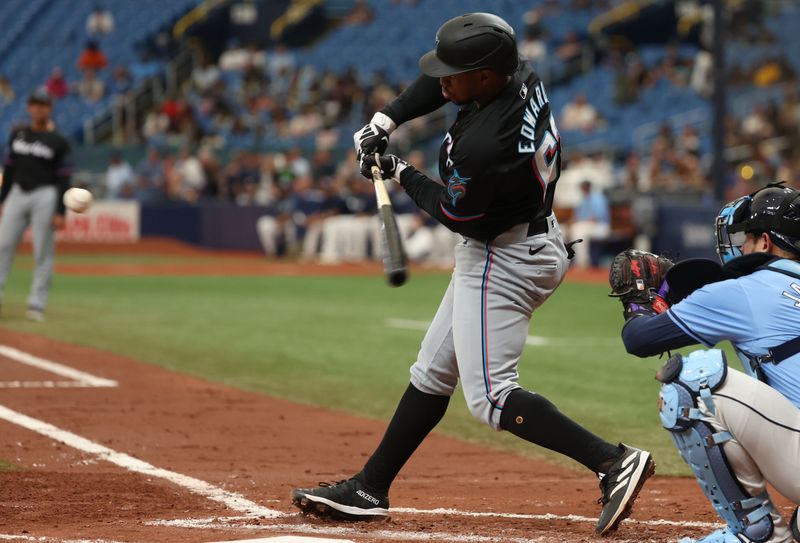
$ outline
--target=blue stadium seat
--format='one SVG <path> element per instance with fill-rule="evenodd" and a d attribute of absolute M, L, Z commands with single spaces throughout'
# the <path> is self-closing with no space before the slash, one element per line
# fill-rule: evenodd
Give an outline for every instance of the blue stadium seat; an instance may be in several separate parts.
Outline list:
<path fill-rule="evenodd" d="M 0 73 L 10 80 L 21 104 L 30 91 L 46 82 L 53 67 L 60 66 L 69 82 L 79 81 L 80 74 L 75 64 L 87 40 L 85 29 L 86 19 L 95 5 L 107 8 L 114 16 L 115 30 L 112 35 L 98 38 L 101 48 L 109 59 L 109 66 L 129 65 L 137 59 L 136 44 L 153 32 L 170 23 L 202 0 L 135 0 L 94 0 L 90 2 L 53 2 L 49 0 L 3 0 L 0 4 L 0 17 L 7 25 L 0 37 Z M 75 107 L 75 96 L 58 103 L 54 114 L 64 132 L 73 135 L 80 133 L 84 117 L 107 104 L 108 98 L 93 106 L 81 103 Z M 13 117 L 4 115 L 0 119 L 0 132 L 6 133 L 12 121 L 22 119 L 23 107 L 15 108 L 19 113 Z"/>

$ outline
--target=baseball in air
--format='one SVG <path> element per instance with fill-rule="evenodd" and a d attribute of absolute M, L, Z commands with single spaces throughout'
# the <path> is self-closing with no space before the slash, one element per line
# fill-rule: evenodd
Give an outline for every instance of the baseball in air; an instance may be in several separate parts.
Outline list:
<path fill-rule="evenodd" d="M 82 213 L 88 210 L 92 203 L 93 199 L 92 193 L 85 189 L 76 187 L 73 187 L 65 191 L 63 198 L 64 205 L 71 210 L 78 213 Z"/>

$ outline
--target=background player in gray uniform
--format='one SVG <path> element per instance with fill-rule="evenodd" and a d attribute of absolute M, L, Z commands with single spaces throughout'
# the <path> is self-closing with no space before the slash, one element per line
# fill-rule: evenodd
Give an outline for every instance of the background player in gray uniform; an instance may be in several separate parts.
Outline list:
<path fill-rule="evenodd" d="M 0 300 L 19 243 L 26 228 L 30 225 L 32 230 L 35 265 L 32 287 L 28 301 L 27 318 L 38 321 L 43 320 L 51 283 L 54 252 L 54 230 L 63 228 L 65 224 L 65 209 L 62 198 L 70 183 L 72 168 L 69 145 L 66 139 L 52 128 L 50 117 L 52 106 L 50 96 L 44 91 L 35 91 L 28 99 L 28 110 L 31 120 L 30 125 L 13 129 L 8 142 L 0 194 Z"/>
<path fill-rule="evenodd" d="M 398 181 L 421 209 L 464 238 L 455 251 L 456 264 L 452 279 L 411 370 L 411 381 L 377 450 L 357 476 L 336 484 L 292 491 L 292 501 L 303 511 L 327 516 L 364 519 L 388 514 L 388 489 L 401 468 L 444 414 L 460 378 L 469 409 L 477 419 L 496 430 L 507 430 L 530 442 L 565 454 L 597 473 L 605 474 L 601 481 L 603 507 L 596 530 L 602 535 L 611 531 L 629 514 L 631 504 L 655 466 L 649 452 L 609 443 L 572 421 L 542 396 L 522 389 L 518 383 L 518 364 L 528 332 L 532 312 L 547 299 L 560 284 L 567 270 L 568 251 L 551 208 L 560 169 L 560 139 L 543 84 L 526 63 L 519 60 L 513 29 L 497 16 L 476 12 L 447 21 L 436 34 L 436 48 L 419 60 L 423 75 L 354 136 L 366 177 L 375 161 L 372 153 L 385 151 L 390 132 L 401 123 L 430 112 L 450 101 L 462 106 L 440 149 L 439 172 L 445 184 L 434 181 L 392 154 L 379 159 L 384 176 Z"/>
<path fill-rule="evenodd" d="M 780 542 L 800 541 L 797 509 L 788 525 L 767 495 L 767 482 L 793 503 L 800 504 L 800 191 L 775 184 L 726 205 L 717 219 L 717 248 L 724 266 L 715 268 L 706 261 L 686 261 L 671 268 L 660 291 L 668 298 L 677 285 L 673 277 L 704 277 L 689 294 L 659 315 L 652 304 L 627 303 L 622 337 L 628 351 L 639 356 L 649 356 L 680 347 L 700 343 L 710 347 L 726 339 L 732 343 L 748 375 L 728 367 L 721 350 L 695 351 L 687 356 L 675 355 L 665 364 L 658 376 L 663 383 L 659 403 L 661 420 L 727 527 L 699 540 L 705 543 Z"/>

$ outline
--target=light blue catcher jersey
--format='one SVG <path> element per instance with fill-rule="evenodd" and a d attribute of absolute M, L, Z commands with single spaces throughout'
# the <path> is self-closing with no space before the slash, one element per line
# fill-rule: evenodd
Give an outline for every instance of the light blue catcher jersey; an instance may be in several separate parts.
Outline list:
<path fill-rule="evenodd" d="M 711 347 L 724 340 L 730 340 L 736 348 L 750 355 L 768 355 L 768 349 L 800 336 L 800 279 L 775 271 L 762 269 L 740 278 L 709 284 L 697 290 L 680 302 L 671 307 L 667 313 L 674 323 L 687 334 L 706 346 Z M 800 409 L 800 353 L 777 364 L 765 363 L 761 366 L 768 384 L 783 394 Z M 800 275 L 800 263 L 787 260 L 778 260 L 773 265 L 783 266 Z"/>

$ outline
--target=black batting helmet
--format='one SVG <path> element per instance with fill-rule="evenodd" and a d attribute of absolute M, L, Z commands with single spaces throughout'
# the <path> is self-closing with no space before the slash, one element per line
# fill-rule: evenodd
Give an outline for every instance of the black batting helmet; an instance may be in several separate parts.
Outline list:
<path fill-rule="evenodd" d="M 490 68 L 507 75 L 513 74 L 518 65 L 518 54 L 514 31 L 508 23 L 498 16 L 487 13 L 470 13 L 451 19 L 443 24 L 436 33 L 436 48 L 422 56 L 419 62 L 421 72 L 432 77 L 442 77 L 479 69 Z"/>
<path fill-rule="evenodd" d="M 800 191 L 777 183 L 772 183 L 751 195 L 751 200 L 737 209 L 732 218 L 731 224 L 728 228 L 729 232 L 762 233 L 766 232 L 778 247 L 787 251 L 800 255 Z"/>

